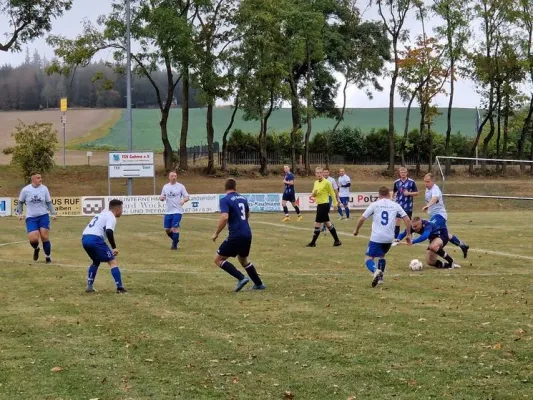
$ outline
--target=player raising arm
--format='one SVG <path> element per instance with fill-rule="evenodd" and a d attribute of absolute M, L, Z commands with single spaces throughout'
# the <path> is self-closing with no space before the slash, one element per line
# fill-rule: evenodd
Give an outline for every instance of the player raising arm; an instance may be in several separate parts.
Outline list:
<path fill-rule="evenodd" d="M 396 223 L 396 216 L 402 218 L 406 227 L 406 241 L 410 243 L 411 221 L 401 206 L 390 199 L 390 189 L 382 185 L 379 190 L 379 198 L 366 209 L 358 221 L 353 233 L 356 237 L 367 218 L 373 217 L 371 237 L 365 256 L 365 265 L 373 275 L 371 286 L 374 288 L 383 277 L 386 266 L 385 256 L 389 251 L 394 240 L 394 234 Z M 377 268 L 375 264 L 375 258 L 379 259 Z"/>
<path fill-rule="evenodd" d="M 160 201 L 166 201 L 166 210 L 164 220 L 164 228 L 167 234 L 172 241 L 171 250 L 177 250 L 180 234 L 180 225 L 183 213 L 183 205 L 189 201 L 189 195 L 184 185 L 178 182 L 177 181 L 177 172 L 169 172 L 169 183 L 165 184 L 161 192 Z"/>
<path fill-rule="evenodd" d="M 416 216 L 412 221 L 412 231 L 421 236 L 406 244 L 417 244 L 429 240 L 430 243 L 427 249 L 426 256 L 426 261 L 428 265 L 438 268 L 446 268 L 450 269 L 455 268 L 460 268 L 460 265 L 456 264 L 453 259 L 444 249 L 449 240 L 449 234 L 446 228 L 439 227 L 434 223 Z M 403 240 L 406 236 L 406 230 L 398 236 L 398 241 Z M 437 256 L 439 256 L 446 260 L 446 264 L 439 260 L 437 260 Z"/>
<path fill-rule="evenodd" d="M 92 264 L 89 266 L 86 292 L 89 293 L 95 292 L 94 285 L 94 281 L 101 262 L 107 262 L 111 269 L 111 273 L 116 285 L 116 294 L 123 294 L 128 292 L 123 286 L 120 269 L 115 258 L 118 254 L 118 250 L 114 238 L 114 232 L 116 224 L 116 219 L 122 215 L 123 209 L 123 205 L 122 201 L 114 199 L 109 202 L 109 209 L 102 212 L 93 218 L 83 232 L 82 241 L 82 246 L 92 261 Z M 105 236 L 108 239 L 111 249 L 105 244 Z"/>
<path fill-rule="evenodd" d="M 48 188 L 42 184 L 42 178 L 40 173 L 34 172 L 31 175 L 31 183 L 23 188 L 20 193 L 15 213 L 21 221 L 23 218 L 23 206 L 27 205 L 26 218 L 26 225 L 28 237 L 30 244 L 34 250 L 33 257 L 34 262 L 38 260 L 40 251 L 39 244 L 39 239 L 41 240 L 45 254 L 47 264 L 51 263 L 51 243 L 49 238 L 50 224 L 49 212 L 52 216 L 52 219 L 56 220 L 56 214 Z"/>
<path fill-rule="evenodd" d="M 220 246 L 214 259 L 215 264 L 233 277 L 238 281 L 235 292 L 239 292 L 249 281 L 234 265 L 226 260 L 231 257 L 236 257 L 254 283 L 252 290 L 263 290 L 266 288 L 259 276 L 254 265 L 248 259 L 250 251 L 252 239 L 252 233 L 248 222 L 249 216 L 249 206 L 246 198 L 236 192 L 237 183 L 234 179 L 228 178 L 225 183 L 226 196 L 220 199 L 220 208 L 221 214 L 216 231 L 211 238 L 215 242 L 222 230 L 228 225 L 229 235 Z"/>
<path fill-rule="evenodd" d="M 422 210 L 428 212 L 431 222 L 435 223 L 437 227 L 447 229 L 447 213 L 444 205 L 443 196 L 440 188 L 436 185 L 434 175 L 429 173 L 424 176 L 424 183 L 426 188 L 425 197 L 426 204 Z M 458 237 L 450 233 L 450 242 L 456 246 L 460 247 L 465 258 L 467 258 L 469 247 L 466 243 L 462 242 Z"/>

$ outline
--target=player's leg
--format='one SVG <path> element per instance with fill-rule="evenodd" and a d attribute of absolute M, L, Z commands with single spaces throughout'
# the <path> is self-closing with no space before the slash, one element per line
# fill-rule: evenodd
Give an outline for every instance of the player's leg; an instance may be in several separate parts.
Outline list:
<path fill-rule="evenodd" d="M 164 219 L 164 228 L 167 235 L 171 240 L 173 240 L 172 225 L 172 214 L 165 214 Z"/>
<path fill-rule="evenodd" d="M 282 200 L 282 206 L 284 214 L 283 222 L 288 222 L 290 219 L 289 211 L 287 205 L 286 195 L 284 192 Z"/>
<path fill-rule="evenodd" d="M 346 219 L 350 219 L 349 199 L 349 198 L 350 197 L 344 197 L 341 199 L 341 203 L 343 204 L 346 217 Z"/>
<path fill-rule="evenodd" d="M 295 211 L 297 215 L 297 221 L 301 221 L 303 218 L 303 216 L 301 214 L 300 209 L 296 202 L 296 198 L 295 194 L 292 194 L 291 197 L 290 202 Z"/>
<path fill-rule="evenodd" d="M 214 258 L 214 263 L 220 268 L 233 277 L 238 281 L 235 291 L 236 292 L 240 291 L 249 281 L 232 263 L 227 260 L 230 257 L 234 257 L 238 255 L 239 249 L 239 245 L 238 240 L 234 240 L 227 238 L 220 246 Z"/>
<path fill-rule="evenodd" d="M 123 285 L 120 268 L 115 258 L 112 258 L 114 259 L 108 261 L 108 264 L 110 268 L 110 271 L 116 286 L 116 293 L 119 294 L 124 294 L 128 292 L 124 287 Z M 112 257 L 112 252 L 111 255 Z"/>
<path fill-rule="evenodd" d="M 440 257 L 446 260 L 446 264 L 443 266 L 441 266 L 442 262 L 439 260 L 436 261 L 434 266 L 438 268 L 453 268 L 454 264 L 454 260 L 444 249 L 445 242 L 439 237 L 435 237 L 437 238 L 432 239 L 428 247 L 428 250 L 434 253 Z"/>
<path fill-rule="evenodd" d="M 368 245 L 367 250 L 365 256 L 365 264 L 367 268 L 373 275 L 371 286 L 374 287 L 378 284 L 379 280 L 383 275 L 383 272 L 376 266 L 375 262 L 375 258 L 384 258 L 385 254 L 383 252 L 381 244 L 370 241 Z"/>
<path fill-rule="evenodd" d="M 267 288 L 263 283 L 253 263 L 248 260 L 248 258 L 251 246 L 251 238 L 250 241 L 242 241 L 237 259 L 241 265 L 246 271 L 248 275 L 254 284 L 251 290 L 263 290 Z"/>
<path fill-rule="evenodd" d="M 40 251 L 39 244 L 40 235 L 38 222 L 36 218 L 26 218 L 26 222 L 27 234 L 29 242 L 31 246 L 34 250 L 33 255 L 33 260 L 36 261 L 38 260 Z"/>
<path fill-rule="evenodd" d="M 172 226 L 171 230 L 172 234 L 172 245 L 171 249 L 176 250 L 179 242 L 180 236 L 180 227 L 182 216 L 182 214 L 176 213 L 178 214 L 173 214 L 172 222 Z"/>
<path fill-rule="evenodd" d="M 426 261 L 427 265 L 432 266 L 438 268 L 442 268 L 445 266 L 444 265 L 441 261 L 437 259 L 438 256 L 432 251 L 428 249 L 426 251 Z"/>
<path fill-rule="evenodd" d="M 50 228 L 50 219 L 48 214 L 39 217 L 39 232 L 43 247 L 46 259 L 46 263 L 51 263 L 51 244 L 49 236 Z"/>
<path fill-rule="evenodd" d="M 396 218 L 396 223 L 394 235 L 394 238 L 397 239 L 400 233 L 401 227 L 401 220 L 400 218 Z"/>
<path fill-rule="evenodd" d="M 451 233 L 449 233 L 449 241 L 456 246 L 460 247 L 461 251 L 462 250 L 464 258 L 466 259 L 468 255 L 469 246 L 465 243 L 462 241 L 456 236 Z"/>
<path fill-rule="evenodd" d="M 313 237 L 311 242 L 306 245 L 308 247 L 316 247 L 316 242 L 319 236 L 321 231 L 321 227 L 323 223 L 323 218 L 321 214 L 321 209 L 320 205 L 318 205 L 316 211 L 316 212 Z"/>
<path fill-rule="evenodd" d="M 337 247 L 342 245 L 342 243 L 339 239 L 338 234 L 334 225 L 329 219 L 329 213 L 327 216 L 327 220 L 325 224 L 325 225 L 328 229 L 334 240 L 334 246 Z"/>
<path fill-rule="evenodd" d="M 327 231 L 328 226 L 324 223 L 322 226 L 322 233 L 323 231 L 325 235 Z M 332 203 L 332 199 L 330 196 L 329 198 L 329 210 L 331 210 Z"/>

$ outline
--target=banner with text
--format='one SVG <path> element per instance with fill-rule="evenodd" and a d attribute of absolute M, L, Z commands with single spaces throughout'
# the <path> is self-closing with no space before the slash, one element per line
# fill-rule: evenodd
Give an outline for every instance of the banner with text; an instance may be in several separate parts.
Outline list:
<path fill-rule="evenodd" d="M 0 217 L 2 217 L 11 216 L 12 212 L 11 208 L 12 204 L 11 198 L 4 197 L 0 197 Z"/>
<path fill-rule="evenodd" d="M 82 197 L 82 215 L 89 216 L 95 215 L 106 209 L 110 200 L 115 199 L 123 201 L 123 215 L 161 215 L 166 213 L 165 202 L 160 201 L 159 196 L 102 196 Z M 218 194 L 202 194 L 200 195 L 190 195 L 190 201 L 184 205 L 184 213 L 210 213 L 217 212 L 219 208 L 218 203 Z"/>
<path fill-rule="evenodd" d="M 52 197 L 52 202 L 57 213 L 57 216 L 81 216 L 81 197 Z M 11 207 L 13 216 L 18 205 L 18 198 L 12 198 Z"/>
<path fill-rule="evenodd" d="M 250 212 L 277 212 L 282 211 L 281 203 L 281 199 L 282 195 L 278 193 L 260 194 L 262 193 L 256 193 L 252 194 L 242 194 L 248 201 Z M 226 195 L 219 195 L 219 199 L 223 198 Z M 217 203 L 217 211 L 219 211 L 219 206 Z"/>
<path fill-rule="evenodd" d="M 350 209 L 355 210 L 359 210 L 366 209 L 370 204 L 378 199 L 378 193 L 372 192 L 352 192 L 349 197 L 349 201 L 348 205 Z M 297 197 L 296 202 L 302 211 L 315 211 L 317 207 L 315 200 L 311 198 L 311 194 L 308 193 L 304 194 L 299 194 Z"/>

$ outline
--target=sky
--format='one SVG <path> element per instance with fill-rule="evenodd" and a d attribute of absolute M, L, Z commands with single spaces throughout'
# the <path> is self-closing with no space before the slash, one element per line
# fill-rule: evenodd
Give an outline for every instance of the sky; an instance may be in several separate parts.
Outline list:
<path fill-rule="evenodd" d="M 53 21 L 51 34 L 62 35 L 72 38 L 81 33 L 83 20 L 87 20 L 96 25 L 96 21 L 99 15 L 105 14 L 111 10 L 111 0 L 74 0 L 72 9 L 66 13 L 60 18 Z M 389 97 L 390 77 L 381 77 L 380 82 L 385 89 L 381 92 L 374 91 L 372 100 L 368 99 L 364 92 L 352 87 L 347 90 L 347 108 L 369 108 L 389 107 Z M 480 101 L 473 82 L 466 80 L 458 80 L 456 84 L 456 93 L 454 103 L 455 107 L 464 108 L 473 108 L 479 105 Z M 32 55 L 36 48 L 41 56 L 46 56 L 47 60 L 53 58 L 53 49 L 46 44 L 45 38 L 39 38 L 26 45 Z M 25 60 L 25 50 L 19 53 L 0 52 L 0 65 L 6 64 L 19 65 Z M 412 13 L 406 20 L 406 26 L 410 32 L 412 40 L 422 32 L 421 24 Z M 359 0 L 360 10 L 366 10 L 362 16 L 368 20 L 380 20 L 376 7 L 366 8 L 368 0 Z M 447 107 L 448 99 L 446 95 L 440 95 L 434 100 L 439 107 Z M 428 20 L 426 24 L 427 33 L 440 22 L 434 17 Z M 6 17 L 0 16 L 0 32 L 6 32 L 7 21 Z M 111 51 L 98 53 L 98 59 L 112 59 Z M 340 89 L 337 101 L 338 106 L 342 106 L 342 92 Z M 395 102 L 397 107 L 403 106 L 400 97 L 396 95 Z M 343 79 L 339 76 L 339 81 Z"/>

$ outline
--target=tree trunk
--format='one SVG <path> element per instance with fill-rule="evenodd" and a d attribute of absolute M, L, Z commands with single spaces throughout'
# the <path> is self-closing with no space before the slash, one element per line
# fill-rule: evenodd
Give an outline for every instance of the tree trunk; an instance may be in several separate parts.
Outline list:
<path fill-rule="evenodd" d="M 391 175 L 394 173 L 395 165 L 395 145 L 394 136 L 395 132 L 394 123 L 394 100 L 396 84 L 399 72 L 399 65 L 398 67 L 399 59 L 398 55 L 397 42 L 398 38 L 394 36 L 393 41 L 393 48 L 395 61 L 394 70 L 392 75 L 389 98 L 389 120 L 388 135 L 389 153 L 389 157 L 388 170 Z"/>
<path fill-rule="evenodd" d="M 420 174 L 421 168 L 421 152 L 423 145 L 424 141 L 425 119 L 425 114 L 426 114 L 424 105 L 421 105 L 420 110 L 421 117 L 419 127 L 419 143 L 417 147 L 416 156 L 416 167 L 415 171 L 417 178 Z"/>
<path fill-rule="evenodd" d="M 207 142 L 208 152 L 208 164 L 206 172 L 208 175 L 212 175 L 215 173 L 214 156 L 213 144 L 214 140 L 213 114 L 214 104 L 208 104 L 207 108 L 206 119 Z"/>
<path fill-rule="evenodd" d="M 428 154 L 428 173 L 432 173 L 432 168 L 433 148 L 433 138 L 431 130 L 431 124 L 427 124 L 427 131 L 429 147 Z"/>
<path fill-rule="evenodd" d="M 504 159 L 507 159 L 508 143 L 509 136 L 508 135 L 509 118 L 510 108 L 510 98 L 509 94 L 506 94 L 505 101 L 504 112 L 503 135 L 503 144 L 502 155 Z M 506 174 L 507 164 L 505 161 L 502 166 L 502 172 L 504 176 Z"/>
<path fill-rule="evenodd" d="M 518 159 L 522 160 L 524 157 L 526 138 L 529 129 L 530 129 L 533 118 L 533 92 L 531 95 L 528 113 L 526 117 L 522 126 L 521 134 L 518 143 Z M 521 162 L 520 166 L 520 170 L 522 173 L 525 172 L 525 164 Z"/>
<path fill-rule="evenodd" d="M 498 106 L 497 117 L 497 121 L 496 130 L 497 134 L 496 143 L 496 158 L 499 159 L 501 158 L 500 148 L 501 140 L 501 117 L 502 109 L 501 105 Z"/>
<path fill-rule="evenodd" d="M 289 80 L 291 95 L 291 113 L 292 119 L 291 142 L 291 163 L 292 171 L 295 172 L 296 170 L 297 160 L 296 149 L 297 133 L 301 128 L 301 116 L 299 100 L 298 93 L 297 83 L 294 78 L 292 71 L 289 75 Z"/>
<path fill-rule="evenodd" d="M 182 93 L 182 119 L 180 141 L 180 147 L 179 168 L 184 171 L 188 169 L 188 161 L 187 142 L 189 119 L 189 71 L 187 66 L 183 72 Z"/>
<path fill-rule="evenodd" d="M 236 113 L 239 107 L 239 93 L 237 93 L 235 100 L 234 109 L 232 113 L 230 121 L 224 132 L 222 140 L 222 170 L 226 172 L 227 170 L 227 159 L 228 155 L 227 148 L 227 138 L 230 131 L 234 123 L 235 119 Z"/>
<path fill-rule="evenodd" d="M 267 123 L 264 117 L 261 120 L 261 124 L 259 140 L 260 150 L 260 171 L 261 175 L 266 176 L 268 171 L 267 170 L 267 164 L 268 160 L 267 158 L 266 141 Z"/>
<path fill-rule="evenodd" d="M 307 59 L 307 63 L 308 67 L 306 75 L 306 104 L 307 110 L 306 121 L 307 125 L 304 142 L 305 150 L 304 158 L 305 168 L 306 173 L 309 177 L 311 170 L 309 156 L 309 146 L 310 136 L 312 132 L 312 99 L 311 76 L 311 55 L 309 46 L 309 42 L 307 40 L 306 45 Z"/>
<path fill-rule="evenodd" d="M 173 169 L 174 165 L 173 164 L 173 152 L 172 147 L 168 138 L 168 133 L 167 128 L 168 122 L 169 110 L 165 108 L 165 109 L 161 110 L 160 128 L 161 132 L 162 141 L 164 149 L 164 153 L 163 153 L 165 169 L 168 172 Z"/>
<path fill-rule="evenodd" d="M 452 128 L 452 114 L 454 97 L 455 83 L 454 81 L 455 77 L 455 59 L 452 55 L 450 58 L 450 72 L 451 70 L 450 86 L 449 101 L 447 113 L 447 127 L 445 141 L 445 156 L 450 157 L 450 144 Z M 451 174 L 451 160 L 446 158 L 445 167 L 445 171 L 447 177 Z M 449 33 L 448 36 L 448 41 L 452 40 Z M 453 46 L 450 42 L 449 44 L 453 50 Z M 454 52 L 450 49 L 450 53 Z"/>
<path fill-rule="evenodd" d="M 410 119 L 410 115 L 412 104 L 416 96 L 416 90 L 412 95 L 408 104 L 408 105 L 406 113 L 406 118 L 405 122 L 404 133 L 401 144 L 401 162 L 402 166 L 406 166 L 405 149 L 408 137 Z"/>
<path fill-rule="evenodd" d="M 488 158 L 488 147 L 494 135 L 495 131 L 494 116 L 493 117 L 495 105 L 493 97 L 494 95 L 494 87 L 491 81 L 489 92 L 489 123 L 490 128 L 489 133 L 483 141 L 482 156 L 484 158 Z M 481 161 L 481 168 L 484 173 L 486 170 L 486 161 Z"/>

